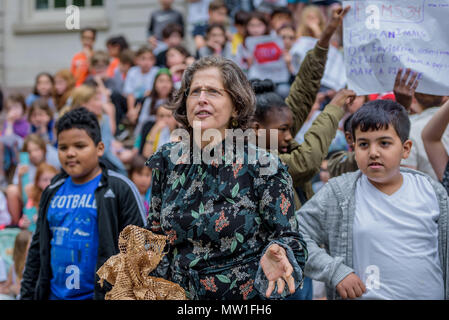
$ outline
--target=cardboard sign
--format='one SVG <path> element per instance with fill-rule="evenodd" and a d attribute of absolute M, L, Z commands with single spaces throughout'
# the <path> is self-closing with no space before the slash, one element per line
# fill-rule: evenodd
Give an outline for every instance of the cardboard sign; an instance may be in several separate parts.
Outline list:
<path fill-rule="evenodd" d="M 346 70 L 348 81 L 348 87 L 360 95 L 385 92 L 393 90 L 395 78 L 399 68 L 409 68 L 418 73 L 419 84 L 416 91 L 423 93 L 438 95 L 449 95 L 449 83 L 448 79 L 449 69 L 449 0 L 367 0 L 365 1 L 344 1 L 343 6 L 351 5 L 351 9 L 346 16 L 344 22 L 344 45 Z"/>

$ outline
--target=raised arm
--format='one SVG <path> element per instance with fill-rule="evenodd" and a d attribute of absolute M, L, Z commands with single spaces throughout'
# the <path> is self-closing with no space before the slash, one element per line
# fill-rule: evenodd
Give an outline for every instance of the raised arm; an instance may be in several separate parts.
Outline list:
<path fill-rule="evenodd" d="M 449 157 L 445 148 L 442 142 L 442 137 L 446 129 L 449 122 L 449 99 L 433 116 L 424 128 L 422 132 L 422 137 L 425 149 L 431 164 L 439 180 L 442 181 L 445 169 L 449 160 Z"/>
<path fill-rule="evenodd" d="M 342 22 L 345 15 L 350 10 L 349 6 L 344 9 L 334 9 L 332 13 L 332 18 L 314 48 L 308 52 L 297 74 L 294 82 L 291 87 L 289 95 L 286 99 L 287 104 L 293 113 L 293 119 L 292 134 L 295 136 L 304 123 L 313 105 L 320 86 L 321 79 L 323 76 L 327 59 L 327 54 L 331 38 Z"/>
<path fill-rule="evenodd" d="M 294 146 L 290 153 L 280 155 L 281 160 L 287 164 L 289 173 L 292 177 L 295 186 L 302 182 L 311 179 L 319 170 L 321 164 L 328 152 L 329 147 L 337 132 L 339 122 L 345 113 L 345 107 L 347 103 L 355 98 L 355 92 L 351 90 L 341 89 L 336 95 L 329 104 L 313 123 L 311 127 L 304 136 L 304 141 L 300 146 L 293 139 L 290 147 Z"/>

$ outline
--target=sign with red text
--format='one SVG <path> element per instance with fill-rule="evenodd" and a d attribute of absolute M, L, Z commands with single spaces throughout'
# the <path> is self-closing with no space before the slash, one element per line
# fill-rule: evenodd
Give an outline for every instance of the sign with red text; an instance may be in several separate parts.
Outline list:
<path fill-rule="evenodd" d="M 246 46 L 252 58 L 252 63 L 248 71 L 248 79 L 270 79 L 276 83 L 283 83 L 288 82 L 290 75 L 284 57 L 284 51 L 283 42 L 281 38 L 277 36 L 267 35 L 268 36 L 250 37 L 246 38 Z"/>

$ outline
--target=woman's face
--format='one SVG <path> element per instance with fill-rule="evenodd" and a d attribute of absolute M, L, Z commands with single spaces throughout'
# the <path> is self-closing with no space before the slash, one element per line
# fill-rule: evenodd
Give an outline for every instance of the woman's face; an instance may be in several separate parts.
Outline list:
<path fill-rule="evenodd" d="M 248 23 L 247 27 L 248 35 L 251 36 L 261 36 L 265 34 L 266 32 L 266 25 L 260 20 L 256 18 L 252 18 Z"/>
<path fill-rule="evenodd" d="M 56 77 L 55 78 L 55 85 L 54 83 L 55 90 L 58 95 L 60 95 L 64 94 L 67 89 L 68 86 L 66 80 L 63 78 L 58 76 Z"/>
<path fill-rule="evenodd" d="M 90 111 L 99 116 L 102 114 L 102 107 L 103 103 L 102 102 L 102 98 L 101 93 L 97 92 L 84 106 Z"/>
<path fill-rule="evenodd" d="M 46 190 L 44 189 L 48 186 L 55 175 L 56 174 L 51 171 L 44 171 L 40 176 L 37 182 L 37 185 L 40 190 Z"/>
<path fill-rule="evenodd" d="M 31 115 L 30 120 L 31 124 L 36 127 L 46 127 L 51 120 L 50 116 L 49 116 L 45 110 L 39 109 L 36 108 Z"/>
<path fill-rule="evenodd" d="M 161 74 L 157 79 L 155 85 L 155 89 L 157 93 L 159 98 L 163 99 L 167 98 L 173 87 L 173 84 L 171 79 L 169 75 L 165 74 Z"/>
<path fill-rule="evenodd" d="M 45 161 L 45 155 L 44 150 L 43 150 L 36 144 L 32 142 L 29 142 L 28 144 L 27 151 L 29 154 L 30 161 L 34 166 L 38 166 L 41 163 Z"/>
<path fill-rule="evenodd" d="M 220 70 L 215 67 L 203 69 L 196 72 L 193 77 L 187 99 L 187 116 L 189 124 L 192 127 L 199 125 L 202 131 L 209 129 L 215 129 L 219 130 L 224 138 L 225 129 L 227 129 L 232 118 L 237 116 L 234 106 L 229 93 L 225 90 Z"/>
<path fill-rule="evenodd" d="M 52 83 L 49 77 L 45 75 L 41 75 L 37 80 L 37 86 L 36 84 L 37 92 L 38 92 L 40 96 L 45 97 L 50 96 L 53 84 Z"/>
<path fill-rule="evenodd" d="M 171 49 L 166 52 L 167 63 L 167 67 L 173 67 L 173 66 L 185 63 L 185 56 L 177 50 L 175 49 Z"/>

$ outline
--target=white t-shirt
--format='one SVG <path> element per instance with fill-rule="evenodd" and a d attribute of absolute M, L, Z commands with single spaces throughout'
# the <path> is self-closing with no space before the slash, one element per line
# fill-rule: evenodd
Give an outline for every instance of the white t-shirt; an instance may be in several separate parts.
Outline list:
<path fill-rule="evenodd" d="M 433 107 L 425 110 L 420 114 L 410 118 L 411 122 L 410 139 L 413 143 L 409 157 L 406 159 L 402 160 L 401 164 L 416 167 L 420 171 L 424 172 L 430 176 L 437 181 L 437 177 L 430 163 L 426 152 L 424 146 L 423 141 L 421 135 L 424 128 L 430 120 L 434 114 L 438 111 L 439 107 Z M 449 153 L 449 127 L 447 127 L 442 137 L 442 142 L 447 152 Z"/>
<path fill-rule="evenodd" d="M 154 80 L 159 70 L 159 68 L 155 66 L 150 69 L 150 71 L 144 74 L 141 72 L 141 68 L 138 66 L 133 66 L 128 72 L 126 77 L 123 91 L 125 95 L 133 94 L 136 99 L 143 98 L 145 91 L 152 90 L 153 86 Z"/>
<path fill-rule="evenodd" d="M 437 222 L 440 212 L 437 198 L 432 186 L 425 177 L 408 173 L 403 173 L 403 183 L 400 189 L 390 196 L 380 191 L 370 183 L 365 175 L 357 182 L 356 191 L 356 206 L 353 230 L 353 266 L 355 272 L 365 284 L 367 288 L 366 293 L 362 295 L 361 299 L 392 299 L 411 300 L 426 299 L 437 300 L 444 299 L 444 285 L 443 274 L 438 252 L 438 226 Z"/>

